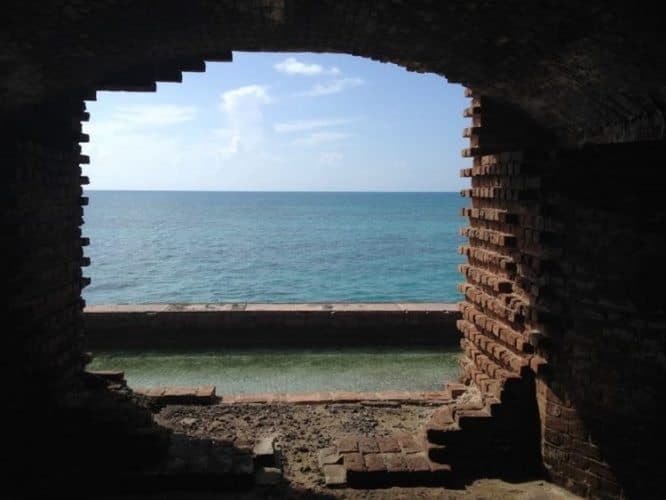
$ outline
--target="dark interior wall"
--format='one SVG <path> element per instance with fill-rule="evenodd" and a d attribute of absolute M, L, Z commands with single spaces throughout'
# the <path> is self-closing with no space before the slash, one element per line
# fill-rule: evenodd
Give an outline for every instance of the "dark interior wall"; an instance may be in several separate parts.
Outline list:
<path fill-rule="evenodd" d="M 83 365 L 82 352 L 82 308 L 81 289 L 85 282 L 80 268 L 88 263 L 83 255 L 81 231 L 83 198 L 81 184 L 87 182 L 81 175 L 80 136 L 83 102 L 79 99 L 64 99 L 56 103 L 27 107 L 19 120 L 3 123 L 1 148 L 3 175 L 2 189 L 5 248 L 8 278 L 5 282 L 8 313 L 5 319 L 8 356 L 4 356 L 5 371 L 20 384 L 8 384 L 12 397 L 6 403 L 26 402 L 37 394 L 55 397 L 70 386 Z"/>
<path fill-rule="evenodd" d="M 163 458 L 168 442 L 168 432 L 156 426 L 148 409 L 140 405 L 127 390 L 108 391 L 104 382 L 82 372 L 86 362 L 81 291 L 89 279 L 82 276 L 82 268 L 89 264 L 82 251 L 88 241 L 81 234 L 84 199 L 81 185 L 88 183 L 79 166 L 89 160 L 80 154 L 80 143 L 87 139 L 81 132 L 81 121 L 87 118 L 81 98 L 72 98 L 25 108 L 19 119 L 0 124 L 0 152 L 4 172 L 2 190 L 6 272 L 5 289 L 7 311 L 4 321 L 5 349 L 3 353 L 3 371 L 5 378 L 2 400 L 8 432 L 4 439 L 6 453 L 5 476 L 8 489 L 19 488 L 23 496 L 44 495 L 59 489 L 71 493 L 73 487 L 80 489 L 79 493 L 108 482 L 108 471 L 113 470 L 116 479 Z"/>
<path fill-rule="evenodd" d="M 549 245 L 559 256 L 551 260 L 549 273 L 541 285 L 540 307 L 546 313 L 542 330 L 547 336 L 539 351 L 548 359 L 548 369 L 540 380 L 538 392 L 542 417 L 544 462 L 558 482 L 583 495 L 599 494 L 616 497 L 622 491 L 630 498 L 656 498 L 664 492 L 662 473 L 665 455 L 661 447 L 665 437 L 659 409 L 666 377 L 666 300 L 660 290 L 666 276 L 663 259 L 666 254 L 666 210 L 662 201 L 666 186 L 661 169 L 666 149 L 665 142 L 599 146 L 561 153 L 546 168 L 544 179 L 544 204 L 549 216 L 558 222 L 559 230 Z"/>

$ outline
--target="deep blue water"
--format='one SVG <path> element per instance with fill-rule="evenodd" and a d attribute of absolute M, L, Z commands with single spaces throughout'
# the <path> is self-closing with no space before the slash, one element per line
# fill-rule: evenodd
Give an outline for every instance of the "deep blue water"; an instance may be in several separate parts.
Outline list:
<path fill-rule="evenodd" d="M 83 291 L 87 304 L 177 302 L 320 302 L 457 301 L 460 297 L 455 286 L 460 280 L 456 265 L 462 261 L 456 250 L 462 240 L 457 231 L 463 222 L 458 214 L 465 201 L 456 193 L 331 193 L 87 191 L 91 203 L 86 208 L 83 232 L 92 241 L 86 253 L 93 261 L 85 274 L 92 278 L 92 284 Z"/>

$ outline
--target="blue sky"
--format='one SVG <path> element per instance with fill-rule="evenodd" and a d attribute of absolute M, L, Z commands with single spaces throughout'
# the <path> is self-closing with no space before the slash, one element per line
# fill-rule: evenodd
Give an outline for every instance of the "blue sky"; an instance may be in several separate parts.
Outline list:
<path fill-rule="evenodd" d="M 398 66 L 347 55 L 303 53 L 236 53 L 232 63 L 207 63 L 206 73 L 185 73 L 182 83 L 159 83 L 155 93 L 98 92 L 97 101 L 87 102 L 92 119 L 83 127 L 92 139 L 83 149 L 92 159 L 85 172 L 91 179 L 90 189 L 243 191 L 455 191 L 466 185 L 457 172 L 468 163 L 459 155 L 466 142 L 460 135 L 467 124 L 461 113 L 467 104 L 462 86 L 449 84 L 441 76 L 409 72 Z"/>

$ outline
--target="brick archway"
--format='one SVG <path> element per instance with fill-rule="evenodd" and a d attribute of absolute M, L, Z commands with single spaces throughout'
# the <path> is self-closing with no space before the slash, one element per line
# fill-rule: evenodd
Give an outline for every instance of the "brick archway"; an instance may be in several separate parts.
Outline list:
<path fill-rule="evenodd" d="M 100 89 L 153 90 L 156 81 L 178 81 L 182 71 L 204 69 L 204 60 L 227 60 L 232 50 L 303 50 L 344 52 L 396 63 L 413 70 L 435 72 L 474 90 L 470 135 L 474 167 L 463 174 L 472 177 L 469 237 L 472 243 L 462 250 L 471 262 L 462 269 L 466 277 L 463 330 L 469 379 L 492 392 L 498 374 L 536 370 L 544 461 L 554 480 L 581 494 L 636 495 L 664 490 L 657 482 L 659 464 L 647 458 L 662 435 L 656 404 L 666 369 L 661 352 L 665 304 L 659 298 L 663 274 L 658 271 L 665 244 L 658 231 L 666 216 L 658 202 L 664 187 L 657 172 L 663 153 L 666 68 L 661 64 L 666 44 L 655 15 L 640 12 L 627 2 L 611 10 L 602 2 L 567 2 L 552 6 L 452 2 L 446 3 L 381 1 L 368 7 L 351 1 L 317 3 L 275 0 L 252 4 L 213 1 L 163 2 L 158 11 L 134 1 L 75 3 L 62 0 L 35 6 L 13 1 L 2 22 L 0 126 L 6 177 L 3 215 L 9 244 L 8 324 L 14 325 L 9 336 L 7 370 L 22 381 L 6 394 L 10 408 L 30 409 L 30 394 L 43 394 L 42 404 L 56 409 L 65 394 L 82 385 L 81 288 L 86 282 L 81 273 L 87 239 L 81 235 L 81 162 L 81 120 L 87 117 L 82 101 Z M 627 165 L 635 165 L 641 176 L 627 175 Z M 573 148 L 591 142 L 605 145 Z"/>

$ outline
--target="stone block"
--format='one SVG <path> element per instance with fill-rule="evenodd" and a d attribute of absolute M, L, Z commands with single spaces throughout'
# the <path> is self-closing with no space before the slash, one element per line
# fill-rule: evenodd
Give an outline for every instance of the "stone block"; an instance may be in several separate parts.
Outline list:
<path fill-rule="evenodd" d="M 253 450 L 255 458 L 257 464 L 269 467 L 275 465 L 274 436 L 266 436 L 268 437 L 263 437 L 256 441 Z"/>
<path fill-rule="evenodd" d="M 335 464 L 324 465 L 323 469 L 324 477 L 326 486 L 333 488 L 345 487 L 347 484 L 347 471 L 345 467 L 346 466 Z"/>

